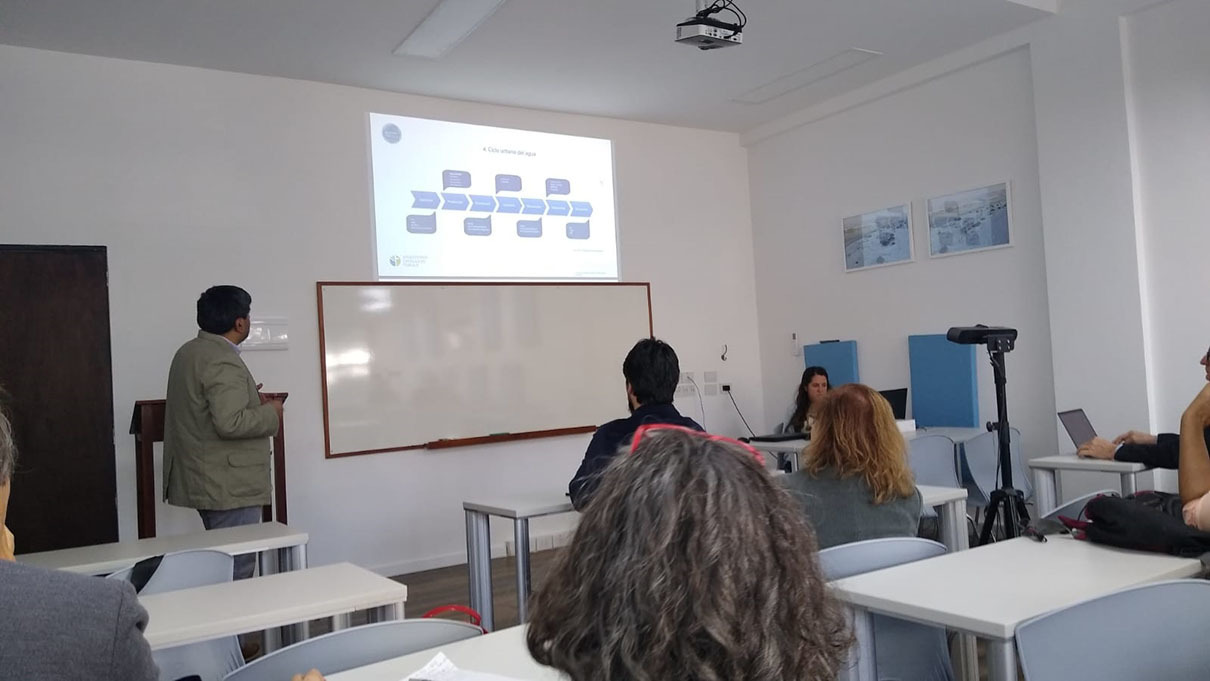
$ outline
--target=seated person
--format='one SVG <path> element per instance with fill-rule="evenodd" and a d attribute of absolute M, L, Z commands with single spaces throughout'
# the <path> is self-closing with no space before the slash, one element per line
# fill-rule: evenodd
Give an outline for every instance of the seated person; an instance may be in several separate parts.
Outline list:
<path fill-rule="evenodd" d="M 526 641 L 533 659 L 562 671 L 573 681 L 629 681 L 635 679 L 726 679 L 730 681 L 832 681 L 846 661 L 851 640 L 841 605 L 828 593 L 810 528 L 790 498 L 773 483 L 756 451 L 735 441 L 674 426 L 645 425 L 634 434 L 630 455 L 621 454 L 603 475 L 592 503 L 585 509 L 570 545 L 560 552 L 534 599 Z"/>
<path fill-rule="evenodd" d="M 793 432 L 810 432 L 815 417 L 812 409 L 831 388 L 830 381 L 826 369 L 820 366 L 810 366 L 805 369 L 796 392 L 795 403 L 786 422 L 786 430 Z"/>
<path fill-rule="evenodd" d="M 1180 456 L 1180 435 L 1169 433 L 1153 434 L 1132 430 L 1115 438 L 1111 443 L 1099 437 L 1081 445 L 1077 452 L 1078 456 L 1141 463 L 1152 468 L 1177 469 Z M 1210 351 L 1200 359 L 1200 364 L 1204 367 L 1206 380 L 1210 382 Z M 1206 442 L 1210 446 L 1210 428 L 1205 428 L 1202 434 Z"/>
<path fill-rule="evenodd" d="M 1210 382 L 1198 394 L 1184 412 L 1181 420 L 1179 442 L 1179 464 L 1178 475 L 1180 496 L 1184 506 L 1183 513 L 1186 524 L 1203 531 L 1210 531 L 1210 453 L 1203 433 L 1210 422 Z"/>
<path fill-rule="evenodd" d="M 803 451 L 804 465 L 802 470 L 783 477 L 781 481 L 798 500 L 816 532 L 821 549 L 861 540 L 896 536 L 915 537 L 922 508 L 922 500 L 907 462 L 905 441 L 894 420 L 889 403 L 876 391 L 862 384 L 847 384 L 830 392 L 819 405 L 810 443 Z"/>
<path fill-rule="evenodd" d="M 622 370 L 625 380 L 628 407 L 631 413 L 630 418 L 614 420 L 599 427 L 593 435 L 582 462 L 569 485 L 569 494 L 576 510 L 582 510 L 595 490 L 598 478 L 615 456 L 620 446 L 626 444 L 639 426 L 648 423 L 660 423 L 684 426 L 701 431 L 701 426 L 691 419 L 681 415 L 672 403 L 680 375 L 678 358 L 672 347 L 661 340 L 649 338 L 640 341 L 630 350 L 623 363 Z"/>
<path fill-rule="evenodd" d="M 0 600 L 4 614 L 0 618 L 0 679 L 90 681 L 98 680 L 157 681 L 159 674 L 143 632 L 148 622 L 148 615 L 138 602 L 134 589 L 129 583 L 18 564 L 9 560 L 0 560 Z M 4 412 L 0 410 L 0 525 L 4 523 L 16 453 L 10 424 Z"/>

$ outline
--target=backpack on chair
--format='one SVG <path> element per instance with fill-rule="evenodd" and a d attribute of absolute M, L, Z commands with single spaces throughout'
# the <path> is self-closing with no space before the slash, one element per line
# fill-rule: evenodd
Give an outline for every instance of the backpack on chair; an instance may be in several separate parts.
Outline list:
<path fill-rule="evenodd" d="M 1200 557 L 1210 551 L 1210 532 L 1204 532 L 1184 524 L 1178 497 L 1157 492 L 1144 492 L 1125 498 L 1101 496 L 1089 501 L 1081 515 L 1088 520 L 1060 517 L 1064 525 L 1072 529 L 1075 537 L 1096 543 L 1128 549 L 1165 553 L 1182 557 Z"/>

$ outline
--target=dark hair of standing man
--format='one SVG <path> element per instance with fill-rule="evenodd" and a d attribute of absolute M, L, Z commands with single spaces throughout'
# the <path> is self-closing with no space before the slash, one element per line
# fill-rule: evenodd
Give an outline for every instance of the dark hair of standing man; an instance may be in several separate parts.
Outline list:
<path fill-rule="evenodd" d="M 626 357 L 623 364 L 623 373 L 639 405 L 656 404 L 672 403 L 680 375 L 678 358 L 672 347 L 663 341 L 653 338 L 639 340 Z"/>
<path fill-rule="evenodd" d="M 248 292 L 238 286 L 220 285 L 211 287 L 201 294 L 197 302 L 197 323 L 200 330 L 220 336 L 234 328 L 236 319 L 249 317 L 252 298 Z"/>

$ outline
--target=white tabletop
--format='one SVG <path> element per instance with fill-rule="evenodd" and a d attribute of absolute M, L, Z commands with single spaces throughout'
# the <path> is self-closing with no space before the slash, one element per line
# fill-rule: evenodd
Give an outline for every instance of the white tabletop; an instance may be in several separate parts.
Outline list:
<path fill-rule="evenodd" d="M 924 507 L 933 507 L 955 501 L 967 499 L 968 493 L 965 488 L 955 488 L 926 485 L 916 485 L 921 494 Z"/>
<path fill-rule="evenodd" d="M 234 555 L 302 545 L 310 540 L 306 532 L 297 531 L 276 522 L 270 522 L 180 535 L 168 536 L 19 555 L 15 558 L 19 563 L 83 574 L 97 575 L 110 573 L 129 566 L 145 558 L 183 550 L 213 549 Z"/>
<path fill-rule="evenodd" d="M 534 494 L 532 495 L 522 495 L 491 499 L 484 501 L 464 501 L 463 506 L 465 510 L 518 519 L 570 512 L 574 510 L 571 500 L 566 495 L 552 494 Z"/>
<path fill-rule="evenodd" d="M 1118 473 L 1135 473 L 1149 469 L 1142 463 L 1079 457 L 1075 455 L 1061 455 L 1057 456 L 1039 457 L 1028 460 L 1028 466 L 1032 468 L 1059 470 L 1079 470 Z"/>
<path fill-rule="evenodd" d="M 986 428 L 946 427 L 927 427 L 925 428 L 919 428 L 913 432 L 905 433 L 905 439 L 909 440 L 929 435 L 942 435 L 948 437 L 957 444 L 964 442 L 984 433 L 988 432 Z"/>
<path fill-rule="evenodd" d="M 407 601 L 407 586 L 350 563 L 329 565 L 196 588 L 139 597 L 149 614 L 149 622 L 145 635 L 153 650 L 342 614 Z"/>
<path fill-rule="evenodd" d="M 1024 537 L 860 575 L 830 583 L 840 599 L 876 612 L 945 626 L 994 639 L 1012 639 L 1016 626 L 1029 618 L 1072 604 L 1130 587 L 1160 580 L 1194 576 L 1201 571 L 1200 561 L 1154 553 L 1119 550 L 1064 536 L 1052 536 L 1044 543 Z"/>
<path fill-rule="evenodd" d="M 339 673 L 326 675 L 327 681 L 399 681 L 421 668 L 439 652 L 443 653 L 460 669 L 501 675 L 529 681 L 555 681 L 566 678 L 553 669 L 540 665 L 530 657 L 525 641 L 526 626 L 516 626 L 482 636 L 453 643 Z"/>
<path fill-rule="evenodd" d="M 777 453 L 792 453 L 801 452 L 809 442 L 804 439 L 791 439 L 793 440 L 765 441 L 753 440 L 748 443 L 755 449 L 762 451 Z"/>

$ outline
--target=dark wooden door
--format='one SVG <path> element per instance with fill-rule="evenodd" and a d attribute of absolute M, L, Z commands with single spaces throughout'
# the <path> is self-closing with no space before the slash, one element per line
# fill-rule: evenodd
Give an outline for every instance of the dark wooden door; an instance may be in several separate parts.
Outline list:
<path fill-rule="evenodd" d="M 106 248 L 98 246 L 38 246 L 0 245 L 0 384 L 9 395 L 7 404 L 19 453 L 13 476 L 7 523 L 15 535 L 18 554 L 117 541 L 117 522 L 110 338 Z"/>

